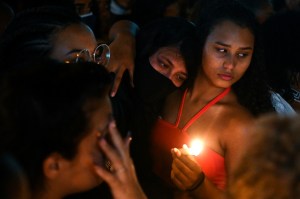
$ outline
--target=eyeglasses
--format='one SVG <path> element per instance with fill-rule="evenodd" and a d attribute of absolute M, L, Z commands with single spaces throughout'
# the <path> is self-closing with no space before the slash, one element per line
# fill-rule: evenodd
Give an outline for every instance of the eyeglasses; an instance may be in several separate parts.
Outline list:
<path fill-rule="evenodd" d="M 92 54 L 91 55 L 88 49 L 84 49 L 77 53 L 76 53 L 76 58 L 70 61 L 64 61 L 67 63 L 74 63 L 90 62 L 94 62 L 98 64 L 102 65 L 106 67 L 108 65 L 110 58 L 110 50 L 108 45 L 106 44 L 101 44 L 97 46 Z"/>

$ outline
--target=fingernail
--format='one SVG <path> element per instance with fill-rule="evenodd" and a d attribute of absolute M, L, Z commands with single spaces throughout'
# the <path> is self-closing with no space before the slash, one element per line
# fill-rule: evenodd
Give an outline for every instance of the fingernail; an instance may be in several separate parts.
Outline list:
<path fill-rule="evenodd" d="M 115 92 L 113 92 L 115 91 L 111 92 L 111 97 L 114 97 L 115 96 Z"/>
<path fill-rule="evenodd" d="M 116 128 L 116 123 L 113 119 L 113 121 L 111 121 L 110 125 L 112 126 L 110 127 Z"/>
<path fill-rule="evenodd" d="M 183 146 L 184 149 L 188 149 L 188 147 L 185 143 Z"/>
<path fill-rule="evenodd" d="M 126 140 L 127 138 L 131 143 L 132 139 L 132 132 L 130 131 L 128 131 L 126 136 Z"/>

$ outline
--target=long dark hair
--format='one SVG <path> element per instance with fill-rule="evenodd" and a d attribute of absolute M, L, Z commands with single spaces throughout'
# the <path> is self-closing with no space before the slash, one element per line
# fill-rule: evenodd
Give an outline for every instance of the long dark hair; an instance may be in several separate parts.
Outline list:
<path fill-rule="evenodd" d="M 195 21 L 199 28 L 199 38 L 200 42 L 199 44 L 200 60 L 205 43 L 208 36 L 217 24 L 218 24 L 225 20 L 229 20 L 242 27 L 248 28 L 253 34 L 255 39 L 253 56 L 249 67 L 241 79 L 232 86 L 238 98 L 239 103 L 244 106 L 254 115 L 256 115 L 274 110 L 271 103 L 269 88 L 266 81 L 267 75 L 264 63 L 262 47 L 261 44 L 260 27 L 253 13 L 235 0 L 221 0 L 215 2 L 208 6 L 206 10 L 203 10 Z M 191 77 L 192 82 L 195 77 Z"/>

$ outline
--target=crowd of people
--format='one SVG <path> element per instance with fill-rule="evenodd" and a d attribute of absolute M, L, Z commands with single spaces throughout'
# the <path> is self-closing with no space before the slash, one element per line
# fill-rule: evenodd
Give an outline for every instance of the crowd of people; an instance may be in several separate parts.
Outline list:
<path fill-rule="evenodd" d="M 300 124 L 300 64 L 298 59 L 300 39 L 300 2 L 296 0 L 267 1 L 245 0 L 169 0 L 159 1 L 139 0 L 78 0 L 58 1 L 15 0 L 0 2 L 0 177 L 1 190 L 0 198 L 7 199 L 94 199 L 98 198 L 133 199 L 248 199 L 253 198 L 272 199 L 300 198 L 299 162 Z M 192 153 L 194 140 L 201 140 L 201 150 L 199 154 Z"/>

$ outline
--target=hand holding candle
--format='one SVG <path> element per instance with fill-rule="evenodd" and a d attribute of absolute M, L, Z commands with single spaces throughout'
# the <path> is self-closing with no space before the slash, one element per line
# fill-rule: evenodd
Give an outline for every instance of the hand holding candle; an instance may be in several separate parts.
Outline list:
<path fill-rule="evenodd" d="M 195 156 L 199 155 L 201 151 L 203 148 L 203 144 L 204 143 L 199 140 L 193 140 L 190 145 L 190 147 L 188 147 L 185 143 L 181 149 L 173 148 L 171 151 L 173 159 L 172 166 L 171 174 L 171 178 L 173 182 L 179 189 L 184 190 L 191 190 L 198 187 L 199 186 L 203 183 L 204 178 L 205 178 L 200 165 L 198 163 L 195 158 Z"/>

